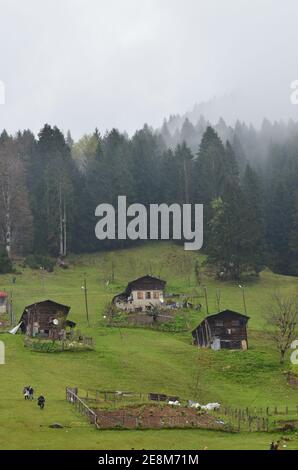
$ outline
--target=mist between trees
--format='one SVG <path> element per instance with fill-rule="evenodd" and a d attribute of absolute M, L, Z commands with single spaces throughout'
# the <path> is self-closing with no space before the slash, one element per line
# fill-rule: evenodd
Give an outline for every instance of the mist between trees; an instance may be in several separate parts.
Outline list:
<path fill-rule="evenodd" d="M 69 131 L 66 136 L 56 127 L 45 125 L 36 138 L 30 130 L 21 131 L 12 137 L 4 130 L 0 137 L 0 212 L 2 256 L 11 257 L 33 253 L 64 257 L 69 251 L 77 253 L 124 247 L 140 242 L 128 240 L 97 240 L 95 236 L 96 217 L 95 210 L 100 203 L 107 203 L 116 206 L 118 195 L 126 195 L 128 204 L 136 202 L 142 204 L 204 204 L 204 250 L 219 276 L 238 279 L 245 270 L 258 273 L 265 265 L 282 274 L 298 274 L 298 123 L 271 123 L 266 120 L 258 131 L 239 122 L 231 129 L 222 119 L 212 128 L 201 116 L 195 125 L 189 121 L 173 115 L 159 130 L 153 130 L 146 125 L 130 138 L 114 129 L 101 136 L 97 130 L 74 143 Z"/>

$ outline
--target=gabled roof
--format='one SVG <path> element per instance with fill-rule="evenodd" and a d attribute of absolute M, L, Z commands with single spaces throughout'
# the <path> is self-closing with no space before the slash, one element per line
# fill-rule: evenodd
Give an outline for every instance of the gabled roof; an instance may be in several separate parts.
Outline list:
<path fill-rule="evenodd" d="M 24 310 L 36 305 L 38 305 L 49 302 L 49 303 L 54 304 L 60 307 L 67 308 L 70 310 L 71 307 L 54 301 L 49 299 L 45 299 L 47 300 L 38 301 L 26 306 Z"/>
<path fill-rule="evenodd" d="M 227 309 L 215 314 L 213 314 L 206 317 L 207 320 L 213 318 L 220 318 L 226 315 L 227 314 L 234 315 L 234 316 L 246 318 L 247 320 L 251 317 L 248 317 L 248 316 L 232 310 Z"/>
<path fill-rule="evenodd" d="M 135 288 L 139 287 L 140 288 L 144 287 L 145 288 L 150 287 L 150 286 L 154 288 L 156 286 L 160 289 L 164 289 L 166 284 L 166 281 L 162 280 L 159 278 L 149 275 L 146 275 L 129 282 L 126 289 L 126 292 L 130 292 Z"/>
<path fill-rule="evenodd" d="M 206 317 L 202 320 L 199 324 L 192 332 L 193 333 L 205 322 L 211 319 L 213 320 L 215 319 L 219 319 L 226 316 L 227 314 L 230 315 L 234 316 L 237 318 L 242 318 L 248 321 L 250 317 L 249 317 L 246 315 L 227 309 L 215 314 L 213 314 Z"/>
<path fill-rule="evenodd" d="M 166 281 L 160 279 L 156 277 L 148 275 L 146 275 L 129 282 L 124 292 L 123 292 L 113 297 L 113 303 L 116 299 L 123 301 L 127 300 L 133 290 L 165 290 Z"/>
<path fill-rule="evenodd" d="M 27 314 L 27 310 L 31 308 L 31 307 L 38 306 L 38 305 L 46 303 L 50 303 L 57 306 L 59 309 L 59 307 L 67 310 L 66 316 L 68 313 L 71 307 L 69 306 L 64 305 L 48 299 L 42 301 L 36 302 L 25 307 L 19 322 L 23 321 L 24 316 Z"/>

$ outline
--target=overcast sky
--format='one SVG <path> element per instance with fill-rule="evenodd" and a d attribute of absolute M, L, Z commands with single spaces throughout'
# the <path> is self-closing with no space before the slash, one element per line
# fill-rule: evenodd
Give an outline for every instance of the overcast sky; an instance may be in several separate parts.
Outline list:
<path fill-rule="evenodd" d="M 192 108 L 195 103 L 232 93 L 235 97 L 234 105 L 240 118 L 258 123 L 263 116 L 275 119 L 292 117 L 298 120 L 298 106 L 290 105 L 290 82 L 298 78 L 298 4 L 297 0 L 197 0 L 0 0 L 0 79 L 6 86 L 6 103 L 0 106 L 0 127 L 13 132 L 20 128 L 30 128 L 36 132 L 46 122 L 57 125 L 64 130 L 70 129 L 76 138 L 97 127 L 102 131 L 114 127 L 132 132 L 146 122 L 155 127 L 160 125 L 164 117 L 172 113 L 183 113 Z M 229 118 L 230 109 L 222 109 L 222 116 Z"/>

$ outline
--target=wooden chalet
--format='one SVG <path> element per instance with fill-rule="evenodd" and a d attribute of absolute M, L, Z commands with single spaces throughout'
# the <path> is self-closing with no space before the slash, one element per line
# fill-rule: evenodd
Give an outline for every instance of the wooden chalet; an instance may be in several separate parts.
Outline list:
<path fill-rule="evenodd" d="M 126 290 L 122 293 L 117 295 L 113 298 L 113 302 L 117 307 L 126 311 L 143 311 L 150 310 L 154 306 L 162 306 L 164 301 L 164 291 L 166 283 L 167 282 L 152 276 L 146 275 L 128 283 Z"/>
<path fill-rule="evenodd" d="M 245 350 L 248 348 L 247 329 L 247 324 L 249 317 L 240 313 L 229 310 L 225 310 L 218 313 L 207 317 L 192 331 L 193 343 L 194 344 L 200 347 L 211 348 L 215 350 L 224 349 L 241 349 Z"/>
<path fill-rule="evenodd" d="M 74 328 L 75 324 L 74 322 L 67 320 L 68 313 L 71 307 L 49 300 L 42 301 L 26 306 L 20 320 L 21 325 L 20 327 L 22 332 L 31 337 L 38 337 L 51 339 L 55 340 L 60 339 L 65 339 L 66 335 L 66 327 Z"/>

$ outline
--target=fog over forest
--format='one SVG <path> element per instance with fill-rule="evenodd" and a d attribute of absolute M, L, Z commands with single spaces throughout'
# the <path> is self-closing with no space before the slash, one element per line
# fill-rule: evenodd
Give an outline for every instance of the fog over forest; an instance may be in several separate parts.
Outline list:
<path fill-rule="evenodd" d="M 126 195 L 128 202 L 151 203 L 204 204 L 204 249 L 211 263 L 228 278 L 239 278 L 243 271 L 258 273 L 266 266 L 283 274 L 298 274 L 297 254 L 298 250 L 298 105 L 291 103 L 291 84 L 298 76 L 296 56 L 289 46 L 298 42 L 296 23 L 298 8 L 297 2 L 289 0 L 282 4 L 269 0 L 256 3 L 244 0 L 211 1 L 177 0 L 119 1 L 69 0 L 45 2 L 0 0 L 1 87 L 0 122 L 0 243 L 4 259 L 9 264 L 15 255 L 65 256 L 70 252 L 84 252 L 130 246 L 127 240 L 98 242 L 94 236 L 95 209 L 101 202 L 115 204 L 119 195 Z"/>
<path fill-rule="evenodd" d="M 19 129 L 30 128 L 35 134 L 47 122 L 60 128 L 65 132 L 70 128 L 75 139 L 98 128 L 101 133 L 114 127 L 131 134 L 146 123 L 155 128 L 161 127 L 164 117 L 193 110 L 194 104 L 209 103 L 201 106 L 204 116 L 214 124 L 222 116 L 229 125 L 234 125 L 237 119 L 259 127 L 264 117 L 272 121 L 298 117 L 298 107 L 290 103 L 290 83 L 298 78 L 296 46 L 298 42 L 297 18 L 298 6 L 296 0 L 288 0 L 282 3 L 271 0 L 256 2 L 245 0 L 208 1 L 198 0 L 128 0 L 124 2 L 117 0 L 55 0 L 47 1 L 29 0 L 22 2 L 15 0 L 0 0 L 0 38 L 1 58 L 0 79 L 5 85 L 5 105 L 0 105 L 0 126 L 13 133 Z"/>

